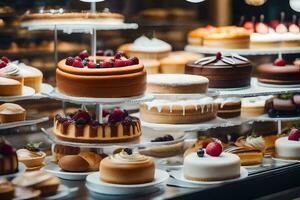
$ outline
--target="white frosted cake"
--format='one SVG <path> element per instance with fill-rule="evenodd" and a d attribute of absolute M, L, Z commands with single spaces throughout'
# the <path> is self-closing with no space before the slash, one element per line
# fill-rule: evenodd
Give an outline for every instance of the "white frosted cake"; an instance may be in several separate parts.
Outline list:
<path fill-rule="evenodd" d="M 218 157 L 211 156 L 205 153 L 203 157 L 199 157 L 196 153 L 192 153 L 185 157 L 183 167 L 183 174 L 186 179 L 197 181 L 218 181 L 237 178 L 240 177 L 240 158 L 236 155 L 229 153 L 222 152 Z"/>
<path fill-rule="evenodd" d="M 168 94 L 166 93 L 182 94 L 203 93 L 207 92 L 209 80 L 205 77 L 201 76 L 184 74 L 152 74 L 147 76 L 147 91 L 151 93 L 161 93 Z"/>
<path fill-rule="evenodd" d="M 293 159 L 297 160 L 300 159 L 300 141 L 298 140 L 289 140 L 288 137 L 284 137 L 280 138 L 275 141 L 276 157 L 285 159 L 289 159 L 293 160 Z"/>

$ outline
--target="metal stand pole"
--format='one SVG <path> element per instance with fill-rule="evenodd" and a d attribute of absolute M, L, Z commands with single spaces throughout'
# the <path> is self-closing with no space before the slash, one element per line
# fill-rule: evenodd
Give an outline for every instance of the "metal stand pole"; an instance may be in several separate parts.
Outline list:
<path fill-rule="evenodd" d="M 57 46 L 58 40 L 57 28 L 55 24 L 54 29 L 54 55 L 55 65 L 57 65 L 58 61 L 58 50 Z"/>
<path fill-rule="evenodd" d="M 277 124 L 278 122 L 278 135 L 282 133 L 282 121 L 280 120 L 278 120 Z"/>
<path fill-rule="evenodd" d="M 96 104 L 96 120 L 101 124 L 103 124 L 103 115 L 102 117 L 103 105 L 101 104 Z"/>

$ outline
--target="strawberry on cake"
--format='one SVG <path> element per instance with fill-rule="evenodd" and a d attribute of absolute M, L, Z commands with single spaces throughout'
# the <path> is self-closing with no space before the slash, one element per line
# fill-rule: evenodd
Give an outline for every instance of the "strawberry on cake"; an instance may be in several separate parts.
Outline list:
<path fill-rule="evenodd" d="M 300 136 L 300 130 L 296 128 L 294 128 L 288 133 L 290 134 L 286 137 L 282 137 L 276 140 L 275 144 L 276 154 L 275 152 L 275 157 L 291 160 L 299 160 L 300 158 L 300 140 L 299 142 Z"/>

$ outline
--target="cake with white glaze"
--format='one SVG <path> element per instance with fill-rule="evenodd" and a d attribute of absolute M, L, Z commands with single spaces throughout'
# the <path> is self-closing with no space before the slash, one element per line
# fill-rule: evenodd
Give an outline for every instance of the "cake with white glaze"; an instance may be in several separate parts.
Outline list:
<path fill-rule="evenodd" d="M 218 110 L 218 114 L 217 112 L 218 117 L 225 118 L 231 118 L 240 116 L 241 112 L 241 99 L 236 97 L 230 97 L 226 98 L 218 98 L 214 101 L 219 105 Z"/>
<path fill-rule="evenodd" d="M 296 128 L 292 129 L 287 137 L 283 137 L 279 138 L 275 141 L 275 157 L 292 160 L 299 160 L 300 158 L 300 140 L 299 142 L 300 137 L 300 133 L 299 129 L 294 129 Z"/>
<path fill-rule="evenodd" d="M 211 120 L 215 118 L 218 110 L 218 106 L 211 97 L 205 97 L 203 98 L 197 99 L 175 100 L 157 99 L 150 102 L 145 102 L 140 105 L 140 115 L 142 120 L 146 122 L 156 123 L 161 124 L 185 124 L 198 123 Z"/>
<path fill-rule="evenodd" d="M 203 150 L 201 147 L 196 153 L 192 153 L 188 155 L 184 158 L 183 169 L 183 175 L 186 179 L 196 181 L 219 181 L 237 178 L 240 177 L 240 159 L 237 155 L 229 153 L 222 152 L 222 147 L 220 143 L 212 142 L 207 145 L 206 150 Z"/>
<path fill-rule="evenodd" d="M 209 80 L 206 77 L 194 75 L 180 74 L 154 74 L 152 75 L 148 75 L 147 78 L 147 91 L 151 93 L 162 93 L 166 94 L 167 93 L 180 94 L 203 93 L 207 92 Z"/>

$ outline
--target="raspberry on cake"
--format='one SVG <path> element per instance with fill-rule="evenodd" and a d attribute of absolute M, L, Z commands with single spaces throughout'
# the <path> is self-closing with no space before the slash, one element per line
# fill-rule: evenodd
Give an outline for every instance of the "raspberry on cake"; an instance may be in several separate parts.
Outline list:
<path fill-rule="evenodd" d="M 287 137 L 282 137 L 276 140 L 275 143 L 275 157 L 282 158 L 280 159 L 295 160 L 299 160 L 300 158 L 300 140 L 299 142 L 300 134 L 300 130 L 297 128 L 292 128 Z"/>

